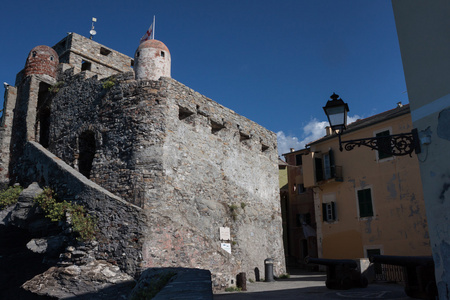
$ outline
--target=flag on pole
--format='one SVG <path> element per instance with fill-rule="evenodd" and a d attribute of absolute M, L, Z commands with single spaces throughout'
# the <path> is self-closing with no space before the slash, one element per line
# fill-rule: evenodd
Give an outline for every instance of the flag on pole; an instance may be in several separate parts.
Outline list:
<path fill-rule="evenodd" d="M 145 41 L 150 39 L 154 39 L 154 35 L 155 21 L 155 17 L 154 15 L 153 22 L 149 28 L 142 38 L 140 39 L 140 43 L 144 42 Z"/>

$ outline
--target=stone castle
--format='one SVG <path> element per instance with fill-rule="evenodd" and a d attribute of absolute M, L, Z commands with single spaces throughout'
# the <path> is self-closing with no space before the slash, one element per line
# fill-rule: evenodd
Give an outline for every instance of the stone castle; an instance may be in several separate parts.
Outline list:
<path fill-rule="evenodd" d="M 54 189 L 60 198 L 81 204 L 98 220 L 96 258 L 114 262 L 125 272 L 135 277 L 145 269 L 155 267 L 183 267 L 211 270 L 214 290 L 234 284 L 237 273 L 245 272 L 248 279 L 255 279 L 255 267 L 263 272 L 265 258 L 273 258 L 275 275 L 285 273 L 281 213 L 278 185 L 278 161 L 276 137 L 274 133 L 170 78 L 171 56 L 168 48 L 161 41 L 149 40 L 140 44 L 133 59 L 76 33 L 70 33 L 53 47 L 37 46 L 30 51 L 24 69 L 17 74 L 15 86 L 6 86 L 4 107 L 0 132 L 0 178 L 3 184 L 20 184 L 25 187 L 34 182 Z"/>

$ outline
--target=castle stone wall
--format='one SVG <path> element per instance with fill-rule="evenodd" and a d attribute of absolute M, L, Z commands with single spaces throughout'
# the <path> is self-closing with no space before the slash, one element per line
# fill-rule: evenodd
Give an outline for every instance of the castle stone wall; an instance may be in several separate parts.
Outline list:
<path fill-rule="evenodd" d="M 9 173 L 10 151 L 10 146 L 11 140 L 14 110 L 16 102 L 17 94 L 17 88 L 11 86 L 7 86 L 5 92 L 4 99 L 2 116 L 0 119 L 0 189 L 4 185 L 9 184 Z"/>
<path fill-rule="evenodd" d="M 74 76 L 66 76 L 67 80 L 52 101 L 51 112 L 66 112 L 52 115 L 51 120 L 51 138 L 50 150 L 77 170 L 79 166 L 79 137 L 83 132 L 90 131 L 94 133 L 96 142 L 96 147 L 90 179 L 115 194 L 143 208 L 143 193 L 142 182 L 147 181 L 155 183 L 162 178 L 160 156 L 157 149 L 161 148 L 164 131 L 164 106 L 159 99 L 160 82 L 140 83 L 134 80 L 134 76 L 132 72 L 115 77 L 114 87 L 103 88 L 103 84 L 107 79 L 100 81 L 95 77 L 88 79 L 84 77 L 84 71 Z M 136 158 L 141 150 L 139 143 L 142 139 L 155 146 L 144 150 L 150 154 L 150 160 L 144 163 Z"/>
<path fill-rule="evenodd" d="M 162 86 L 166 88 L 167 113 L 166 134 L 162 152 L 164 184 L 162 197 L 152 197 L 151 185 L 144 191 L 148 191 L 145 197 L 150 212 L 156 210 L 164 217 L 171 220 L 170 224 L 159 220 L 153 224 L 163 224 L 152 228 L 144 252 L 144 259 L 149 267 L 159 265 L 205 268 L 211 270 L 216 289 L 230 284 L 238 273 L 246 271 L 248 278 L 255 279 L 254 269 L 264 270 L 264 259 L 271 257 L 275 260 L 275 274 L 285 273 L 283 251 L 280 206 L 278 190 L 278 174 L 276 140 L 275 134 L 170 78 L 161 78 Z M 230 228 L 231 237 L 230 241 L 220 239 L 220 227 Z M 231 247 L 231 254 L 221 248 L 221 242 L 229 243 Z"/>
<path fill-rule="evenodd" d="M 115 85 L 107 89 L 101 85 L 110 78 L 98 81 L 96 77 L 85 79 L 82 73 L 69 78 L 52 101 L 51 140 L 50 150 L 77 170 L 79 153 L 78 142 L 79 136 L 86 131 L 93 131 L 96 138 L 96 150 L 90 179 L 120 197 L 143 208 L 147 215 L 149 227 L 144 239 L 143 250 L 143 267 L 188 267 L 211 269 L 216 290 L 230 285 L 238 273 L 246 271 L 248 278 L 255 278 L 254 269 L 264 270 L 264 259 L 271 257 L 275 260 L 275 273 L 280 274 L 285 272 L 282 240 L 281 213 L 278 191 L 278 173 L 276 139 L 275 133 L 271 132 L 172 79 L 163 77 L 158 81 L 137 81 L 132 79 L 132 73 L 115 76 Z M 219 233 L 220 226 L 230 228 L 231 240 L 221 240 Z M 221 248 L 221 241 L 230 244 L 231 254 Z"/>

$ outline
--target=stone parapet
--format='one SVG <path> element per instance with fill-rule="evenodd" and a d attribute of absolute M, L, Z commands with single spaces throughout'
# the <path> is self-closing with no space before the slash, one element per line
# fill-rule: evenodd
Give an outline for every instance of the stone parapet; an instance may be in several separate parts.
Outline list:
<path fill-rule="evenodd" d="M 86 207 L 87 211 L 97 219 L 96 239 L 98 243 L 98 250 L 95 257 L 118 265 L 123 270 L 133 276 L 139 274 L 141 269 L 143 237 L 147 229 L 147 219 L 142 209 L 117 197 L 88 179 L 74 170 L 61 160 L 37 143 L 33 142 L 28 142 L 22 157 L 16 166 L 18 178 L 22 185 L 26 186 L 35 181 L 42 186 L 50 186 L 58 194 L 60 198 L 80 204 Z"/>

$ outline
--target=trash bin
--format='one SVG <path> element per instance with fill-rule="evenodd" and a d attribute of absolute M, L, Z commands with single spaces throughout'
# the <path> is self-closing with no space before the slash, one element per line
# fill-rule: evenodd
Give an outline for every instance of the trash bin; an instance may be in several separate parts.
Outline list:
<path fill-rule="evenodd" d="M 268 258 L 264 260 L 265 268 L 265 282 L 272 282 L 274 281 L 273 270 L 273 259 L 269 258 Z"/>
<path fill-rule="evenodd" d="M 238 274 L 236 278 L 236 285 L 239 289 L 240 287 L 242 291 L 247 291 L 246 284 L 246 273 L 244 272 L 242 272 Z"/>

